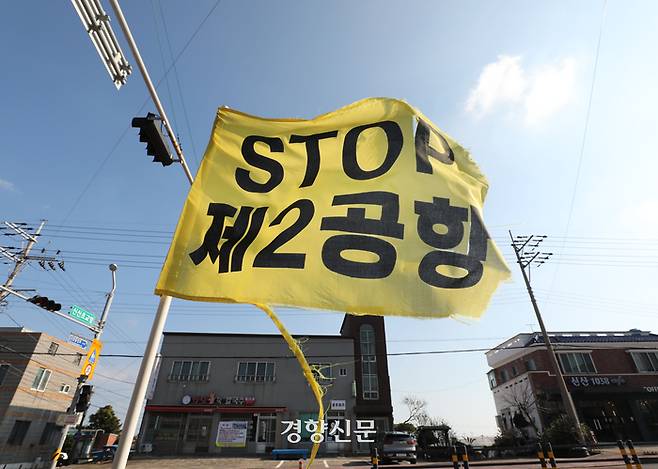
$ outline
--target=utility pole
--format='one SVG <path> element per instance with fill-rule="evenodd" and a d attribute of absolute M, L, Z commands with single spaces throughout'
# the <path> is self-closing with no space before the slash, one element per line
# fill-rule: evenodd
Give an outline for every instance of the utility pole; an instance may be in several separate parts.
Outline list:
<path fill-rule="evenodd" d="M 104 329 L 109 311 L 112 303 L 116 286 L 116 276 L 117 264 L 110 264 L 109 267 L 112 277 L 112 287 L 106 296 L 106 300 L 102 314 L 94 334 L 94 340 L 99 339 Z M 87 374 L 81 373 L 77 380 L 78 381 L 74 395 L 71 404 L 67 410 L 67 415 L 75 415 L 76 411 L 76 405 L 78 401 L 83 384 L 87 381 Z M 68 432 L 69 424 L 63 426 L 59 441 L 57 448 L 53 454 L 51 460 L 50 469 L 55 469 L 58 460 Z"/>
<path fill-rule="evenodd" d="M 132 443 L 136 432 L 142 405 L 146 396 L 149 381 L 154 368 L 157 352 L 172 300 L 172 296 L 162 295 L 160 299 L 150 332 L 149 337 L 133 391 L 121 434 L 118 449 L 113 460 L 113 469 L 125 469 Z M 183 154 L 182 149 L 177 139 L 145 65 L 125 17 L 117 0 L 110 0 L 111 5 L 137 64 L 143 79 L 154 103 L 159 113 L 170 140 L 178 157 L 179 162 L 189 183 L 192 184 L 194 179 Z"/>
<path fill-rule="evenodd" d="M 554 369 L 564 408 L 571 420 L 575 423 L 577 436 L 580 443 L 584 444 L 585 440 L 581 427 L 579 418 L 572 398 L 566 385 L 556 354 L 547 332 L 533 291 L 530 282 L 528 270 L 533 263 L 537 266 L 542 265 L 553 253 L 543 253 L 535 250 L 546 237 L 533 235 L 527 236 L 520 236 L 514 237 L 509 230 L 512 246 L 526 286 L 548 353 L 551 362 Z M 523 251 L 527 247 L 531 247 L 529 251 Z"/>
<path fill-rule="evenodd" d="M 29 254 L 37 240 L 46 222 L 47 221 L 42 220 L 40 225 L 33 235 L 19 225 L 15 223 L 4 222 L 6 226 L 20 236 L 28 241 L 21 253 L 15 254 L 10 252 L 6 249 L 2 249 L 1 254 L 14 261 L 14 266 L 3 286 L 7 288 L 11 287 L 16 277 L 27 263 Z M 10 293 L 3 290 L 0 293 L 0 301 L 7 297 Z"/>

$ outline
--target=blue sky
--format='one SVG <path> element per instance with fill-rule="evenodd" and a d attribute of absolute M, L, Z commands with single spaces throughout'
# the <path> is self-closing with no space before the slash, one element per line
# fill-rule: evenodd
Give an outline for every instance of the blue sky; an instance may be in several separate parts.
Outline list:
<path fill-rule="evenodd" d="M 485 220 L 507 258 L 512 258 L 505 231 L 550 235 L 545 247 L 556 255 L 532 276 L 548 328 L 555 330 L 600 330 L 655 329 L 658 294 L 653 286 L 658 258 L 658 207 L 655 180 L 658 143 L 656 124 L 658 59 L 653 49 L 658 40 L 658 4 L 649 1 L 607 2 L 586 138 L 582 147 L 600 25 L 604 10 L 603 1 L 561 2 L 418 2 L 242 2 L 222 0 L 158 88 L 194 173 L 208 139 L 216 108 L 221 105 L 268 117 L 312 117 L 371 95 L 405 98 L 471 151 L 492 184 L 485 207 Z M 22 2 L 6 5 L 0 21 L 0 42 L 6 67 L 1 77 L 3 149 L 0 158 L 0 220 L 49 222 L 38 246 L 63 251 L 67 272 L 48 273 L 35 266 L 24 271 L 16 285 L 32 287 L 67 304 L 75 303 L 99 312 L 110 280 L 106 265 L 115 259 L 119 265 L 117 295 L 105 337 L 106 353 L 142 353 L 157 300 L 151 293 L 172 231 L 189 188 L 180 168 L 152 164 L 129 121 L 154 109 L 136 69 L 125 87 L 117 93 L 70 4 L 51 2 Z M 431 415 L 448 420 L 460 434 L 495 434 L 494 405 L 485 377 L 487 367 L 483 352 L 390 358 L 396 421 L 406 418 L 401 398 L 412 394 L 429 400 Z M 386 319 L 390 351 L 486 348 L 537 326 L 516 269 L 512 281 L 502 286 L 482 320 L 471 324 L 448 320 Z M 123 2 L 123 8 L 152 76 L 158 81 L 216 3 L 212 1 Z M 166 329 L 227 332 L 275 332 L 269 320 L 253 307 L 205 305 L 175 300 Z M 135 375 L 139 360 L 101 357 L 94 404 L 113 403 L 123 418 L 131 385 Z M 64 337 L 77 327 L 12 298 L 6 311 L 24 326 Z M 343 316 L 329 313 L 282 311 L 286 324 L 293 333 L 337 333 Z M 11 317 L 0 313 L 0 326 L 14 326 Z"/>

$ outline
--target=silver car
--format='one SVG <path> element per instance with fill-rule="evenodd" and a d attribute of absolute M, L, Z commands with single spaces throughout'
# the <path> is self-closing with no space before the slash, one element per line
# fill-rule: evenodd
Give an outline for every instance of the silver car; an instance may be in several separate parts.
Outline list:
<path fill-rule="evenodd" d="M 395 461 L 408 461 L 412 464 L 416 464 L 416 440 L 414 436 L 403 432 L 387 432 L 379 435 L 377 447 L 380 459 L 383 465 Z"/>

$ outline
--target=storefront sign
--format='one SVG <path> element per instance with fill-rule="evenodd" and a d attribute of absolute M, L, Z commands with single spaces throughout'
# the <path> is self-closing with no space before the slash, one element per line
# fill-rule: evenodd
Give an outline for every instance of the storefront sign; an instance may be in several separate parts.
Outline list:
<path fill-rule="evenodd" d="M 584 376 L 574 376 L 570 378 L 570 382 L 573 386 L 578 387 L 586 387 L 609 386 L 621 386 L 626 384 L 626 379 L 620 376 L 614 377 L 607 377 L 598 376 L 594 377 Z"/>
<path fill-rule="evenodd" d="M 346 401 L 344 400 L 331 400 L 330 403 L 330 410 L 346 410 Z"/>
<path fill-rule="evenodd" d="M 246 443 L 248 424 L 246 421 L 224 421 L 219 423 L 216 444 L 217 447 L 245 447 Z"/>
<path fill-rule="evenodd" d="M 181 401 L 183 405 L 209 405 L 232 406 L 240 407 L 253 406 L 256 401 L 255 397 L 249 397 L 223 396 L 219 396 L 214 393 L 209 393 L 208 395 L 196 396 L 184 395 Z"/>
<path fill-rule="evenodd" d="M 647 392 L 654 392 L 658 393 L 658 386 L 645 386 L 644 389 Z"/>

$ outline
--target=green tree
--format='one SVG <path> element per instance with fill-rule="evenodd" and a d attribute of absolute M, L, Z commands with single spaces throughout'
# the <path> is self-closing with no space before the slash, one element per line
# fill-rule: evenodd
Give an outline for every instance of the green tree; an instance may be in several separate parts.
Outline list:
<path fill-rule="evenodd" d="M 119 419 L 116 415 L 111 405 L 107 405 L 98 409 L 94 414 L 90 415 L 89 420 L 89 428 L 96 429 L 101 429 L 106 433 L 119 433 L 121 430 L 121 423 Z"/>

